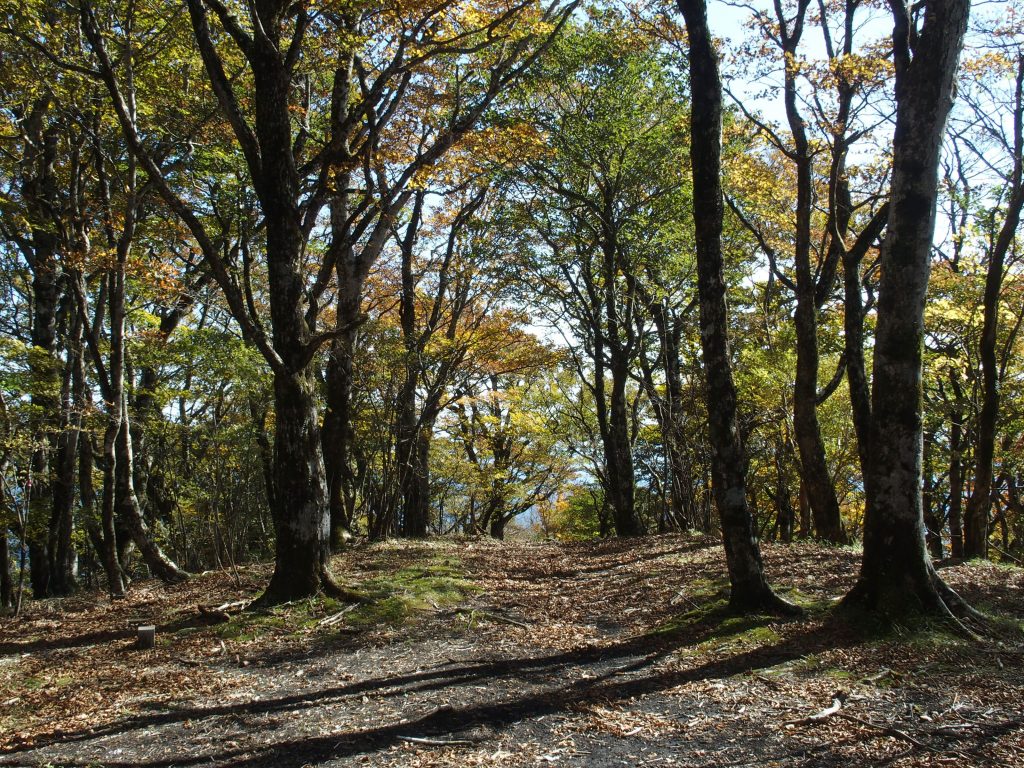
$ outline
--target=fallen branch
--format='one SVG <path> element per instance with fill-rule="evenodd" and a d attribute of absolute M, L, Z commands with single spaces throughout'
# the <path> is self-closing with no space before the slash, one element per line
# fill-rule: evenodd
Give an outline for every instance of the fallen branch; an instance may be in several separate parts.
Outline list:
<path fill-rule="evenodd" d="M 340 611 L 330 616 L 323 619 L 318 623 L 318 627 L 327 627 L 339 623 L 344 617 L 347 614 L 359 606 L 359 602 L 348 606 Z"/>
<path fill-rule="evenodd" d="M 843 698 L 837 695 L 833 700 L 830 706 L 810 716 L 794 720 L 786 721 L 784 727 L 794 727 L 800 725 L 807 725 L 822 722 L 837 714 L 843 706 Z"/>
<path fill-rule="evenodd" d="M 227 611 L 238 608 L 244 608 L 248 604 L 248 600 L 238 600 L 240 601 L 227 602 L 219 606 L 214 610 L 227 612 Z"/>
<path fill-rule="evenodd" d="M 438 739 L 421 737 L 405 736 L 397 736 L 398 740 L 419 745 L 434 746 L 471 746 L 475 743 L 471 740 L 461 739 Z"/>
<path fill-rule="evenodd" d="M 934 748 L 916 739 L 906 732 L 891 726 L 878 724 L 844 713 L 836 713 L 836 716 L 840 718 L 860 725 L 901 739 L 921 749 L 936 753 L 942 753 L 942 751 Z"/>

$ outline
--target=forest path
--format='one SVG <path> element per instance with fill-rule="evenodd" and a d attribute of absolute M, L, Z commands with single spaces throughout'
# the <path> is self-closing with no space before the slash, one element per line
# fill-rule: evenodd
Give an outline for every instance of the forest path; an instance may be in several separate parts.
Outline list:
<path fill-rule="evenodd" d="M 858 560 L 856 552 L 807 544 L 764 547 L 772 581 L 810 609 L 809 619 L 733 618 L 722 611 L 724 562 L 715 541 L 677 535 L 582 544 L 502 544 L 484 540 L 405 542 L 356 547 L 336 560 L 336 571 L 371 594 L 371 604 L 353 610 L 316 600 L 210 627 L 198 623 L 196 606 L 252 598 L 267 573 L 263 567 L 205 575 L 177 588 L 144 583 L 118 604 L 92 597 L 35 604 L 23 618 L 0 626 L 0 765 L 163 766 L 245 766 L 368 765 L 380 766 L 673 765 L 687 766 L 1024 765 L 1024 651 L 1017 636 L 975 647 L 936 632 L 871 639 L 829 619 L 827 607 L 851 585 Z M 974 564 L 943 569 L 944 576 L 978 604 L 1024 619 L 1024 570 Z M 132 649 L 131 627 L 143 620 L 158 623 L 158 647 L 145 652 Z M 838 713 L 817 722 L 796 722 L 829 706 L 837 695 L 844 703 Z"/>

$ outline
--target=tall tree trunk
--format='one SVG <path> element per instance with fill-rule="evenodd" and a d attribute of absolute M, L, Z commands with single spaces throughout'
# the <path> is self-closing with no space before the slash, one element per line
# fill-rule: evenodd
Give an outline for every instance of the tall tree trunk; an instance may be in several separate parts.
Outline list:
<path fill-rule="evenodd" d="M 923 320 L 935 218 L 938 166 L 945 125 L 951 105 L 954 76 L 967 24 L 970 0 L 925 0 L 922 19 L 899 0 L 893 0 L 893 41 L 896 82 L 897 113 L 893 144 L 893 168 L 888 233 L 881 253 L 881 279 L 874 360 L 874 375 L 863 555 L 858 582 L 845 599 L 845 605 L 858 605 L 894 620 L 903 620 L 917 612 L 951 616 L 951 610 L 966 611 L 966 605 L 939 579 L 926 552 L 922 504 L 922 371 Z"/>
<path fill-rule="evenodd" d="M 626 393 L 626 383 L 628 375 L 624 362 L 613 353 L 611 370 L 612 378 L 609 405 L 609 429 L 606 447 L 606 457 L 609 491 L 616 536 L 635 536 L 643 532 L 635 513 L 635 480 L 629 428 L 629 410 Z"/>
<path fill-rule="evenodd" d="M 1 524 L 0 529 L 0 610 L 13 608 L 14 596 L 13 581 L 11 575 L 11 566 L 9 542 L 9 531 L 6 524 Z"/>
<path fill-rule="evenodd" d="M 811 264 L 811 219 L 814 202 L 812 184 L 812 157 L 804 123 L 797 106 L 797 53 L 809 0 L 798 0 L 798 15 L 789 30 L 783 17 L 779 19 L 785 58 L 784 92 L 786 113 L 793 138 L 797 178 L 796 227 L 794 242 L 794 254 L 796 298 L 795 325 L 797 358 L 794 392 L 794 433 L 800 457 L 799 468 L 813 516 L 816 536 L 828 542 L 841 543 L 846 541 L 838 501 L 827 464 L 817 411 L 819 356 L 817 331 L 818 293 L 817 279 Z"/>
<path fill-rule="evenodd" d="M 631 325 L 621 315 L 623 308 L 618 288 L 621 256 L 613 223 L 615 215 L 612 201 L 606 198 L 601 240 L 602 268 L 603 312 L 607 330 L 608 370 L 611 375 L 611 390 L 609 394 L 607 430 L 604 436 L 608 500 L 611 505 L 615 530 L 617 536 L 633 536 L 643 533 L 635 512 L 635 478 L 629 426 L 629 409 L 626 390 L 630 367 L 629 340 L 622 337 L 632 335 Z"/>
<path fill-rule="evenodd" d="M 122 396 L 120 422 L 116 437 L 114 478 L 115 508 L 126 533 L 135 544 L 152 574 L 166 583 L 177 583 L 188 579 L 189 574 L 179 568 L 162 550 L 154 540 L 144 520 L 135 487 L 132 432 L 126 397 Z"/>
<path fill-rule="evenodd" d="M 943 555 L 942 532 L 942 519 L 936 512 L 935 490 L 937 485 L 934 475 L 934 433 L 925 434 L 924 445 L 923 470 L 924 474 L 923 501 L 924 519 L 926 530 L 926 542 L 930 556 L 934 559 L 941 559 Z"/>
<path fill-rule="evenodd" d="M 76 369 L 81 365 L 83 325 L 82 316 L 76 311 L 74 298 L 69 292 L 68 297 L 71 308 L 65 304 L 65 316 L 70 315 L 70 331 L 67 336 L 66 350 L 67 358 L 62 379 L 61 404 L 61 427 L 57 439 L 54 467 L 53 504 L 49 530 L 49 546 L 51 558 L 51 591 L 56 595 L 70 595 L 77 587 L 75 574 L 77 558 L 73 540 L 74 522 L 75 482 L 77 455 L 82 416 L 82 410 L 74 406 L 81 395 L 76 390 Z"/>
<path fill-rule="evenodd" d="M 862 254 L 852 249 L 843 256 L 844 280 L 844 355 L 846 359 L 847 380 L 852 410 L 852 418 L 857 440 L 857 446 L 862 478 L 866 479 L 868 475 L 871 408 L 870 387 L 866 369 L 864 350 L 864 310 L 862 293 L 861 268 Z"/>
<path fill-rule="evenodd" d="M 740 441 L 736 420 L 736 393 L 731 371 L 721 237 L 723 225 L 723 196 L 721 184 L 721 154 L 722 98 L 717 56 L 708 26 L 705 0 L 676 0 L 684 17 L 689 38 L 689 69 L 691 88 L 691 154 L 702 351 L 705 369 L 710 441 L 712 446 L 712 485 L 719 512 L 731 586 L 730 605 L 737 610 L 767 610 L 791 612 L 795 608 L 774 595 L 766 580 L 759 547 L 746 501 L 746 457 Z"/>
<path fill-rule="evenodd" d="M 974 483 L 972 492 L 966 508 L 964 553 L 967 558 L 986 558 L 988 554 L 988 540 L 994 453 L 1000 398 L 1000 378 L 997 359 L 997 343 L 1000 300 L 1006 257 L 1016 237 L 1024 200 L 1024 55 L 1018 55 L 1014 111 L 1014 166 L 1009 180 L 1010 194 L 1004 220 L 989 255 L 983 303 L 983 327 L 979 348 L 982 371 L 982 404 L 979 416 L 975 452 Z"/>
<path fill-rule="evenodd" d="M 344 532 L 350 530 L 354 523 L 356 501 L 351 466 L 351 447 L 353 436 L 353 361 L 358 333 L 357 322 L 359 315 L 363 281 L 348 268 L 352 256 L 340 258 L 337 271 L 339 288 L 337 307 L 337 327 L 340 334 L 332 343 L 327 362 L 323 430 L 323 446 L 329 505 L 330 540 L 333 548 L 341 545 Z"/>
<path fill-rule="evenodd" d="M 962 559 L 964 555 L 963 507 L 964 487 L 963 454 L 964 444 L 963 433 L 964 415 L 962 393 L 958 382 L 951 373 L 951 382 L 955 397 L 954 409 L 950 416 L 950 434 L 949 441 L 950 457 L 949 480 L 950 489 L 948 523 L 950 532 L 951 558 Z"/>
<path fill-rule="evenodd" d="M 322 589 L 332 593 L 338 589 L 327 569 L 330 555 L 330 537 L 325 472 L 320 452 L 320 435 L 316 405 L 316 387 L 311 375 L 305 373 L 288 376 L 279 374 L 274 376 L 275 409 L 276 423 L 274 441 L 275 458 L 274 469 L 275 504 L 272 508 L 276 537 L 275 564 L 274 573 L 262 599 L 266 603 L 279 603 L 315 594 Z"/>
<path fill-rule="evenodd" d="M 34 377 L 44 389 L 33 389 L 30 402 L 38 416 L 33 426 L 36 447 L 31 459 L 32 483 L 29 499 L 29 522 L 27 532 L 31 563 L 30 576 L 33 596 L 38 599 L 51 595 L 51 564 L 49 524 L 52 520 L 53 488 L 51 473 L 51 459 L 60 420 L 60 399 L 53 394 L 59 379 L 59 364 L 56 358 L 57 326 L 56 320 L 59 297 L 59 267 L 57 261 L 59 216 L 55 167 L 59 137 L 58 130 L 45 124 L 50 103 L 48 97 L 42 97 L 33 104 L 25 120 L 27 137 L 21 193 L 27 205 L 30 231 L 29 247 L 25 249 L 32 275 L 31 344 L 40 354 L 33 355 L 30 361 Z"/>
<path fill-rule="evenodd" d="M 789 452 L 785 441 L 780 437 L 775 442 L 774 460 L 776 472 L 776 479 L 775 500 L 777 511 L 777 523 L 780 539 L 786 543 L 790 543 L 793 537 L 795 520 L 796 517 L 791 498 L 789 473 L 786 471 L 787 459 Z"/>

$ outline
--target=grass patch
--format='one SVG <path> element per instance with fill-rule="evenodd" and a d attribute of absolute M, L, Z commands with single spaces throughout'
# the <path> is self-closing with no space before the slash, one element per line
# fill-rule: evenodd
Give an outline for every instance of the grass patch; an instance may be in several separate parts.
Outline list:
<path fill-rule="evenodd" d="M 729 607 L 727 593 L 728 589 L 718 582 L 702 581 L 694 584 L 688 592 L 692 596 L 699 584 L 698 596 L 703 595 L 703 603 L 653 628 L 648 634 L 653 637 L 673 638 L 688 642 L 697 651 L 717 651 L 726 647 L 737 648 L 751 648 L 774 644 L 780 640 L 780 636 L 771 626 L 779 617 L 760 614 L 737 614 Z"/>
<path fill-rule="evenodd" d="M 419 613 L 457 603 L 480 589 L 466 578 L 458 561 L 451 558 L 432 558 L 428 553 L 425 561 L 396 568 L 394 562 L 389 562 L 386 556 L 363 567 L 376 575 L 350 587 L 352 591 L 362 596 L 363 602 L 354 608 L 343 602 L 325 597 L 321 597 L 275 606 L 264 611 L 245 612 L 216 627 L 213 632 L 222 639 L 249 642 L 268 635 L 288 635 L 316 630 L 324 619 L 350 608 L 343 620 L 332 628 L 366 629 L 378 626 L 399 626 L 411 620 Z"/>
<path fill-rule="evenodd" d="M 351 612 L 346 618 L 346 624 L 351 627 L 364 628 L 380 625 L 399 626 L 421 612 L 459 603 L 468 596 L 479 591 L 479 587 L 468 580 L 460 569 L 458 561 L 450 558 L 437 558 L 420 564 L 407 566 L 368 580 L 359 585 L 359 590 L 367 595 L 367 601 Z"/>

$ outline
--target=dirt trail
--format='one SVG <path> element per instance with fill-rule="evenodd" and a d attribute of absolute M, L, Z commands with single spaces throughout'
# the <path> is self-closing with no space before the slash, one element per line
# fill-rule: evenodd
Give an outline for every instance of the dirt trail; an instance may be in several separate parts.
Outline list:
<path fill-rule="evenodd" d="M 261 567 L 243 571 L 237 584 L 226 574 L 209 574 L 180 587 L 145 586 L 117 605 L 83 599 L 37 606 L 24 619 L 0 627 L 0 765 L 165 766 L 241 766 L 372 765 L 376 766 L 675 765 L 685 766 L 1024 765 L 1024 655 L 1018 637 L 973 647 L 937 633 L 874 641 L 830 620 L 826 607 L 849 587 L 857 564 L 855 552 L 804 545 L 765 548 L 771 579 L 812 610 L 809 619 L 787 622 L 729 617 L 721 611 L 723 562 L 715 543 L 679 535 L 581 545 L 499 544 L 486 541 L 396 543 L 355 548 L 335 565 L 356 583 L 382 584 L 400 574 L 407 596 L 424 584 L 432 585 L 411 615 L 394 597 L 378 600 L 379 615 L 311 602 L 261 619 L 243 617 L 218 627 L 201 626 L 194 606 L 250 598 L 265 575 Z M 944 569 L 945 576 L 978 603 L 1024 619 L 1024 571 L 985 565 Z M 152 651 L 133 651 L 128 629 L 141 619 L 157 621 L 161 643 Z M 831 716 L 805 721 L 839 697 L 843 705 Z M 441 581 L 470 588 L 436 597 Z"/>

